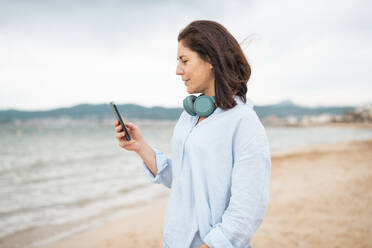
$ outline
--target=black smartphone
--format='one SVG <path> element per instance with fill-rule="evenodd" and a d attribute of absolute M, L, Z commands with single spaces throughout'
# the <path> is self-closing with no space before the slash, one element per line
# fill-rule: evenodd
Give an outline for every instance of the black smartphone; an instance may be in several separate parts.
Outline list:
<path fill-rule="evenodd" d="M 111 105 L 112 111 L 113 111 L 116 118 L 120 123 L 122 127 L 122 128 L 126 135 L 125 134 L 125 138 L 129 141 L 131 140 L 131 138 L 129 133 L 126 127 L 125 126 L 125 125 L 117 108 L 116 104 L 114 102 L 110 102 L 110 107 Z"/>

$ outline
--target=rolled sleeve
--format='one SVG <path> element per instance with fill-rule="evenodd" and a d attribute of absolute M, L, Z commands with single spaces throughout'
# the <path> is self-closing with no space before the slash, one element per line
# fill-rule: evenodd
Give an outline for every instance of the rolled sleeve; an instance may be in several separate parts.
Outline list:
<path fill-rule="evenodd" d="M 170 158 L 169 158 L 162 152 L 157 149 L 153 148 L 155 152 L 156 156 L 157 175 L 155 177 L 146 165 L 144 161 L 142 161 L 143 168 L 146 175 L 152 182 L 156 183 L 160 183 L 169 188 L 171 188 L 172 180 L 172 162 Z"/>
<path fill-rule="evenodd" d="M 214 248 L 221 248 L 230 247 L 234 248 L 247 247 L 251 247 L 250 243 L 253 235 L 262 222 L 267 208 L 269 195 L 269 181 L 271 164 L 268 145 L 266 134 L 257 128 L 253 135 L 244 130 L 253 130 L 242 124 L 235 135 L 233 153 L 234 160 L 231 183 L 231 195 L 229 203 L 222 217 L 222 221 L 214 226 L 204 238 L 207 245 Z"/>
<path fill-rule="evenodd" d="M 204 239 L 204 241 L 210 248 L 215 247 L 234 248 L 233 246 L 223 232 L 222 227 L 221 229 L 221 224 L 219 223 L 212 229 Z"/>

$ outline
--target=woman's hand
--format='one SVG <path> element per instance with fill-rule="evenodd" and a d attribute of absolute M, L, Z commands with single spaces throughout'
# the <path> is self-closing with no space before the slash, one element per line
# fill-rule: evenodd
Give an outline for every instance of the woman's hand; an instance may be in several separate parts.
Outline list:
<path fill-rule="evenodd" d="M 116 128 L 116 138 L 117 138 L 119 142 L 119 146 L 129 151 L 133 151 L 138 152 L 141 148 L 141 147 L 144 142 L 144 140 L 142 136 L 139 128 L 135 125 L 131 123 L 126 123 L 125 126 L 127 129 L 131 137 L 131 140 L 129 141 L 124 137 L 125 133 L 122 128 L 119 122 L 120 121 L 115 121 L 114 125 Z"/>
<path fill-rule="evenodd" d="M 207 245 L 203 243 L 200 247 L 201 248 L 209 248 L 209 246 L 207 246 Z"/>

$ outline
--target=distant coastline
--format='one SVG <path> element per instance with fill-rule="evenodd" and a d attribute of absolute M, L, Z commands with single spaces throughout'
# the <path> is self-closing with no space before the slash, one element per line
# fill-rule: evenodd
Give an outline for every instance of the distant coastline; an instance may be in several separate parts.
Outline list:
<path fill-rule="evenodd" d="M 59 108 L 41 111 L 27 111 L 8 109 L 10 110 L 0 110 L 0 123 L 6 123 L 33 119 L 58 118 L 84 119 L 89 118 L 100 120 L 114 117 L 108 104 L 81 104 L 67 108 Z M 287 123 L 286 117 L 290 117 L 289 122 L 294 119 L 298 119 L 307 116 L 313 116 L 328 115 L 341 117 L 348 113 L 355 111 L 356 107 L 352 106 L 339 106 L 335 107 L 329 106 L 309 107 L 297 105 L 291 102 L 285 102 L 271 105 L 255 106 L 254 108 L 261 120 L 269 124 L 277 124 L 282 125 Z M 131 119 L 173 120 L 177 120 L 183 110 L 182 108 L 169 108 L 157 106 L 153 107 L 146 107 L 134 104 L 122 104 L 117 107 L 124 117 L 124 118 Z"/>

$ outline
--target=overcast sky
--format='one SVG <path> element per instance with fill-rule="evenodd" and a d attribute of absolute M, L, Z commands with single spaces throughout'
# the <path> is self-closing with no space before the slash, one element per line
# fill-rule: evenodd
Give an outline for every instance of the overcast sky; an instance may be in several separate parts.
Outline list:
<path fill-rule="evenodd" d="M 23 0 L 0 0 L 0 109 L 12 108 L 30 110 L 66 107 L 81 103 L 106 103 L 113 100 L 119 103 L 135 103 L 147 106 L 182 107 L 182 101 L 188 94 L 180 77 L 176 75 L 177 36 L 180 30 L 193 20 L 202 19 L 214 20 L 225 26 L 240 43 L 248 36 L 247 41 L 242 46 L 252 68 L 252 76 L 248 83 L 248 97 L 257 105 L 269 104 L 289 99 L 299 104 L 311 106 L 324 105 L 358 105 L 372 102 L 372 3 L 367 1 L 349 0 L 326 1 L 322 0 L 304 1 L 300 0 L 246 1 L 179 1 L 163 0 L 123 1 L 117 0 L 87 1 L 63 0 L 59 1 Z"/>

